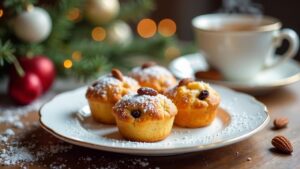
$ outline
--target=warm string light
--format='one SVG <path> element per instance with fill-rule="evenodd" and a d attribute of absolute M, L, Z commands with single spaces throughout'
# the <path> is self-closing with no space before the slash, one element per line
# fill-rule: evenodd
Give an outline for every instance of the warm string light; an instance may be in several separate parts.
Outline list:
<path fill-rule="evenodd" d="M 0 18 L 3 16 L 4 12 L 1 8 L 0 11 Z"/>
<path fill-rule="evenodd" d="M 67 18 L 72 21 L 77 21 L 81 19 L 80 9 L 76 8 L 72 8 L 72 10 L 71 8 L 67 15 Z"/>
<path fill-rule="evenodd" d="M 176 23 L 171 19 L 166 18 L 166 19 L 161 20 L 158 25 L 158 32 L 163 36 L 168 37 L 173 36 L 176 32 Z"/>
<path fill-rule="evenodd" d="M 63 64 L 66 69 L 70 69 L 73 65 L 73 63 L 70 59 L 66 59 Z"/>
<path fill-rule="evenodd" d="M 147 19 L 143 19 L 138 23 L 137 27 L 137 31 L 140 36 L 144 38 L 149 38 L 154 36 L 157 30 L 157 28 L 156 24 L 152 19 L 146 18 Z"/>
<path fill-rule="evenodd" d="M 72 54 L 72 59 L 76 61 L 80 61 L 82 57 L 82 53 L 79 51 L 74 51 Z"/>
<path fill-rule="evenodd" d="M 151 19 L 147 18 L 140 20 L 137 26 L 137 32 L 141 37 L 145 38 L 149 38 L 153 37 L 156 33 L 157 31 L 163 36 L 168 37 L 172 36 L 176 33 L 177 27 L 175 21 L 171 20 L 173 19 L 166 18 L 160 21 L 157 27 L 156 23 Z"/>
<path fill-rule="evenodd" d="M 91 35 L 93 39 L 93 40 L 98 41 L 103 41 L 106 37 L 106 32 L 104 28 L 100 27 L 95 27 L 92 31 Z"/>

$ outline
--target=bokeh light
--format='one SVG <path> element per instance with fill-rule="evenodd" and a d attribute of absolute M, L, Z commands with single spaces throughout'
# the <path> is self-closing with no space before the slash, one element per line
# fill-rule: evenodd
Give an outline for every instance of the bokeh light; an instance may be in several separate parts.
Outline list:
<path fill-rule="evenodd" d="M 66 69 L 70 69 L 73 65 L 72 61 L 68 59 L 66 59 L 63 64 Z"/>
<path fill-rule="evenodd" d="M 165 58 L 168 59 L 172 59 L 176 57 L 180 56 L 181 52 L 178 48 L 173 46 L 170 46 L 166 48 L 164 54 Z"/>
<path fill-rule="evenodd" d="M 103 41 L 106 37 L 106 32 L 104 28 L 100 27 L 95 27 L 92 31 L 91 37 L 92 35 L 93 40 L 98 41 Z"/>
<path fill-rule="evenodd" d="M 148 19 L 143 19 L 138 23 L 137 27 L 137 31 L 140 36 L 144 38 L 149 38 L 155 35 L 156 31 L 157 31 L 157 27 L 155 22 L 151 19 L 147 18 Z"/>
<path fill-rule="evenodd" d="M 70 10 L 67 15 L 67 18 L 72 21 L 77 21 L 81 19 L 80 10 L 77 8 L 74 8 L 70 9 Z"/>
<path fill-rule="evenodd" d="M 1 8 L 0 11 L 0 18 L 3 16 L 4 12 Z"/>
<path fill-rule="evenodd" d="M 166 19 L 161 20 L 158 25 L 158 31 L 162 36 L 169 37 L 175 34 L 176 32 L 177 26 L 176 28 L 176 23 L 171 19 L 166 18 Z"/>
<path fill-rule="evenodd" d="M 82 57 L 82 53 L 79 51 L 74 51 L 72 54 L 72 59 L 76 61 L 80 61 Z"/>

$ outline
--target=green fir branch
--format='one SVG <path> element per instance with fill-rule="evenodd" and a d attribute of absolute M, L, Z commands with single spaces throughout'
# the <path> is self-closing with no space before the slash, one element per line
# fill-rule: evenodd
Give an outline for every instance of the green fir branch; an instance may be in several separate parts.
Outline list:
<path fill-rule="evenodd" d="M 3 3 L 4 7 L 8 9 L 14 13 L 17 14 L 15 13 L 20 13 L 25 10 L 26 10 L 27 6 L 31 4 L 36 4 L 37 0 L 4 0 Z"/>
<path fill-rule="evenodd" d="M 21 56 L 32 57 L 39 54 L 43 54 L 45 49 L 44 50 L 44 46 L 40 44 L 22 44 L 24 43 L 15 45 L 18 50 L 16 51 L 16 55 Z"/>
<path fill-rule="evenodd" d="M 4 62 L 6 61 L 6 62 L 11 64 L 12 63 L 16 60 L 16 57 L 14 55 L 15 50 L 16 50 L 12 45 L 10 41 L 7 41 L 4 43 L 3 44 L 1 40 L 0 43 L 0 66 L 4 66 Z"/>
<path fill-rule="evenodd" d="M 136 64 L 136 60 L 130 57 L 142 56 L 151 59 L 163 60 L 165 49 L 171 45 L 176 46 L 177 41 L 176 37 L 170 38 L 163 37 L 159 35 L 148 39 L 144 39 L 137 37 L 133 37 L 132 41 L 125 44 L 112 44 L 107 41 L 97 42 L 91 38 L 91 32 L 94 27 L 94 25 L 83 19 L 75 22 L 68 20 L 67 15 L 71 8 L 78 8 L 82 11 L 84 0 L 56 0 L 52 3 L 42 1 L 38 1 L 38 5 L 40 5 L 47 10 L 51 17 L 52 23 L 52 30 L 50 35 L 45 42 L 37 44 L 30 44 L 19 40 L 14 34 L 8 22 L 11 18 L 13 13 L 24 9 L 25 0 L 3 0 L 0 4 L 3 2 L 6 14 L 10 13 L 10 15 L 5 15 L 5 19 L 0 21 L 0 37 L 4 43 L 0 43 L 0 69 L 2 70 L 7 68 L 9 64 L 13 64 L 18 68 L 18 61 L 16 57 L 29 56 L 33 56 L 37 54 L 42 54 L 47 56 L 54 62 L 58 74 L 62 76 L 71 76 L 76 77 L 81 80 L 85 80 L 96 77 L 105 72 L 113 66 L 122 69 L 127 69 Z M 120 19 L 129 22 L 137 21 L 151 12 L 154 8 L 154 0 L 129 0 L 122 3 L 119 15 L 116 20 Z M 75 60 L 71 58 L 74 51 L 79 51 L 82 55 L 80 60 Z M 70 69 L 65 68 L 63 64 L 66 59 L 70 59 L 73 64 Z M 110 24 L 102 25 L 105 29 L 109 29 Z M 28 2 L 35 4 L 36 0 L 28 0 Z M 180 49 L 190 49 L 185 46 Z"/>
<path fill-rule="evenodd" d="M 72 34 L 72 29 L 75 25 L 76 24 L 67 19 L 67 14 L 71 8 L 77 7 L 81 5 L 82 1 L 83 0 L 70 0 L 64 1 L 66 0 L 62 0 L 58 2 L 58 7 L 50 7 L 47 9 L 52 19 L 52 30 L 50 35 L 44 44 L 45 44 L 51 48 L 55 48 L 58 46 L 62 46 L 65 40 L 66 41 Z"/>
<path fill-rule="evenodd" d="M 14 64 L 15 67 L 19 75 L 23 76 L 24 74 L 24 72 L 17 59 L 14 54 L 14 53 L 16 50 L 13 46 L 10 41 L 7 41 L 4 43 L 3 44 L 1 40 L 0 42 L 0 66 L 3 67 L 5 62 L 6 62 L 10 64 Z"/>
<path fill-rule="evenodd" d="M 132 0 L 130 1 L 125 3 L 121 5 L 122 7 L 119 14 L 119 19 L 127 21 L 133 21 L 133 22 L 137 21 L 143 17 L 147 16 L 149 13 L 155 9 L 155 4 L 153 0 Z"/>
<path fill-rule="evenodd" d="M 77 61 L 73 61 L 73 65 L 71 73 L 73 76 L 82 81 L 85 81 L 92 78 L 96 78 L 100 76 L 102 74 L 100 73 L 107 72 L 111 67 L 111 63 L 110 65 L 106 57 L 98 55 L 88 56 L 90 55 L 84 55 L 82 60 L 78 62 Z M 66 70 L 64 71 L 69 71 L 67 70 Z"/>

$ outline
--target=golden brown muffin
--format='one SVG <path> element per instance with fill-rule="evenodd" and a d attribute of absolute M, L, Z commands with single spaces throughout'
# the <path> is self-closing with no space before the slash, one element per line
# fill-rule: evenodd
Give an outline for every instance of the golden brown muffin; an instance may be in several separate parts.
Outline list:
<path fill-rule="evenodd" d="M 191 128 L 202 127 L 206 126 L 212 123 L 216 115 L 216 110 L 220 102 L 220 97 L 218 93 L 206 83 L 197 81 L 193 81 L 192 79 L 182 79 L 176 87 L 170 89 L 164 94 L 172 100 L 177 107 L 178 113 L 175 118 L 175 124 L 182 127 L 187 127 Z"/>
<path fill-rule="evenodd" d="M 93 117 L 96 121 L 108 124 L 115 124 L 115 119 L 112 113 L 112 108 L 116 102 L 120 100 L 123 96 L 131 92 L 135 93 L 138 88 L 140 87 L 138 83 L 133 79 L 129 77 L 123 76 L 121 72 L 117 69 L 113 69 L 111 73 L 107 75 L 103 76 L 95 82 L 90 86 L 88 88 L 86 93 L 86 97 L 88 101 L 91 111 Z"/>
<path fill-rule="evenodd" d="M 152 88 L 159 92 L 160 93 L 164 93 L 166 89 L 167 89 L 176 85 L 178 83 L 177 82 L 173 75 L 165 68 L 161 66 L 157 65 L 153 62 L 149 62 L 142 65 L 143 66 L 133 68 L 133 69 L 129 75 L 130 76 L 139 82 L 139 84 L 143 87 L 147 87 Z"/>
<path fill-rule="evenodd" d="M 154 142 L 162 140 L 166 138 L 170 134 L 173 124 L 177 109 L 170 99 L 162 95 L 157 93 L 154 89 L 148 88 L 141 88 L 138 90 L 138 94 L 132 94 L 126 95 L 113 107 L 113 111 L 120 134 L 125 138 L 129 140 L 135 141 L 150 142 Z"/>

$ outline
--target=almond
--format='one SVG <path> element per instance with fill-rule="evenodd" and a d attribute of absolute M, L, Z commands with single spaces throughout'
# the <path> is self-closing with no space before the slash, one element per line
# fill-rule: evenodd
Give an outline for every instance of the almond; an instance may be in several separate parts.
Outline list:
<path fill-rule="evenodd" d="M 152 61 L 150 61 L 145 63 L 140 67 L 143 69 L 154 66 L 155 64 L 156 66 L 156 63 Z"/>
<path fill-rule="evenodd" d="M 123 79 L 123 75 L 121 71 L 117 69 L 112 69 L 111 73 L 113 77 L 121 81 L 123 81 L 124 77 Z"/>
<path fill-rule="evenodd" d="M 276 118 L 273 123 L 275 128 L 277 129 L 281 129 L 286 127 L 287 126 L 289 121 L 288 122 L 288 118 L 284 117 L 279 117 L 281 118 Z"/>
<path fill-rule="evenodd" d="M 189 83 L 195 81 L 191 78 L 185 78 L 181 80 L 180 79 L 178 86 L 184 86 L 188 84 Z"/>
<path fill-rule="evenodd" d="M 278 135 L 280 136 L 275 136 L 272 140 L 272 142 L 271 142 L 274 147 L 278 150 L 283 153 L 290 154 L 293 152 L 293 148 L 291 143 L 286 137 L 282 136 Z"/>
<path fill-rule="evenodd" d="M 155 96 L 159 93 L 157 91 L 151 88 L 143 87 L 141 88 L 139 88 L 137 92 L 139 95 L 146 95 Z"/>

